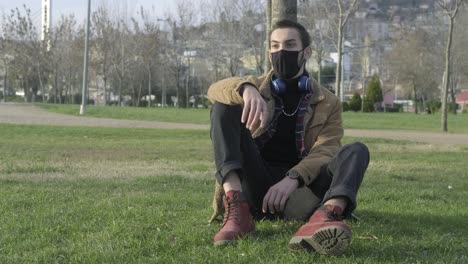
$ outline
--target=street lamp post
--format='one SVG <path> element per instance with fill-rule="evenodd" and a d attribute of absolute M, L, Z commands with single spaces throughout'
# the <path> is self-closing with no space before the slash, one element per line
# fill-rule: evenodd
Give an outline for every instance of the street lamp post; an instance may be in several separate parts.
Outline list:
<path fill-rule="evenodd" d="M 90 21 L 91 0 L 88 0 L 88 11 L 87 15 L 86 32 L 85 46 L 84 57 L 83 81 L 82 96 L 82 103 L 80 109 L 80 115 L 84 115 L 86 112 L 86 100 L 87 96 L 86 95 L 88 88 L 88 51 L 89 41 Z"/>

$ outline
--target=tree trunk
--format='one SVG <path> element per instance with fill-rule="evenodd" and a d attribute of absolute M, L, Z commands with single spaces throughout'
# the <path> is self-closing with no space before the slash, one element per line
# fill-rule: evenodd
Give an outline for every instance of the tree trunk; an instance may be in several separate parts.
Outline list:
<path fill-rule="evenodd" d="M 148 83 L 148 97 L 149 95 L 147 107 L 151 107 L 151 101 L 152 103 L 151 96 L 151 90 L 152 80 L 152 76 L 150 68 L 150 66 L 148 66 L 148 78 L 149 76 Z"/>
<path fill-rule="evenodd" d="M 442 102 L 442 118 L 441 123 L 443 133 L 448 131 L 447 118 L 447 102 L 449 86 L 450 74 L 450 59 L 452 42 L 453 32 L 454 17 L 450 17 L 449 30 L 446 49 L 445 56 L 446 56 L 445 61 L 445 74 L 443 91 Z"/>
<path fill-rule="evenodd" d="M 104 105 L 107 105 L 108 100 L 107 99 L 107 77 L 105 76 L 103 77 L 104 83 Z"/>
<path fill-rule="evenodd" d="M 417 94 L 417 89 L 413 78 L 412 83 L 412 84 L 414 95 L 414 100 L 415 114 L 418 114 L 418 109 Z"/>
<path fill-rule="evenodd" d="M 161 104 L 163 108 L 166 106 L 166 85 L 164 73 L 162 75 L 162 83 L 161 100 Z"/>
<path fill-rule="evenodd" d="M 265 42 L 264 47 L 265 45 L 265 54 L 264 67 L 263 65 L 264 70 L 264 74 L 265 74 L 270 71 L 271 66 L 269 58 L 270 42 L 270 33 L 272 26 L 272 0 L 266 0 L 266 27 Z"/>
<path fill-rule="evenodd" d="M 40 68 L 38 68 L 38 76 L 40 85 L 41 91 L 42 102 L 45 103 L 45 95 L 44 88 L 40 72 Z"/>
<path fill-rule="evenodd" d="M 185 107 L 188 108 L 189 108 L 189 94 L 188 89 L 189 91 L 190 72 L 190 57 L 188 57 L 188 67 L 186 79 L 185 94 L 186 92 L 185 101 Z"/>
<path fill-rule="evenodd" d="M 452 107 L 452 112 L 455 116 L 457 113 L 457 106 L 455 93 L 456 87 L 455 81 L 452 80 L 448 83 L 450 83 L 450 92 Z"/>
<path fill-rule="evenodd" d="M 342 76 L 343 52 L 344 32 L 344 28 L 347 23 L 348 18 L 350 14 L 354 8 L 358 0 L 353 0 L 349 7 L 345 12 L 343 9 L 343 4 L 341 0 L 337 0 L 338 7 L 339 11 L 338 16 L 339 14 L 338 33 L 338 43 L 337 48 L 338 62 L 336 72 L 336 81 L 335 86 L 337 95 L 342 102 L 344 99 L 344 94 L 341 86 Z"/>
<path fill-rule="evenodd" d="M 265 56 L 265 62 L 264 69 L 266 74 L 269 71 L 271 67 L 269 59 L 270 42 L 270 38 L 269 34 L 271 30 L 274 23 L 281 20 L 285 19 L 293 21 L 297 21 L 297 0 L 267 0 L 266 7 L 266 20 L 267 24 L 266 31 Z"/>
<path fill-rule="evenodd" d="M 343 28 L 344 27 L 340 26 L 338 31 L 338 39 L 337 56 L 338 61 L 336 67 L 336 71 L 335 92 L 337 96 L 341 101 L 342 99 L 342 91 L 341 87 L 342 71 L 342 66 L 343 36 Z M 341 26 L 342 21 L 341 20 L 341 14 L 340 16 L 340 24 Z"/>
<path fill-rule="evenodd" d="M 6 65 L 5 68 L 5 72 L 4 81 L 3 96 L 3 102 L 6 102 L 7 88 L 7 83 L 8 73 L 8 69 Z"/>
<path fill-rule="evenodd" d="M 285 19 L 297 22 L 297 0 L 271 0 L 271 8 L 272 20 L 272 24 L 276 23 L 277 21 Z"/>
<path fill-rule="evenodd" d="M 140 106 L 140 101 L 141 97 L 142 87 L 143 86 L 142 82 L 140 82 L 138 91 L 138 95 L 137 106 Z"/>
<path fill-rule="evenodd" d="M 70 103 L 73 104 L 74 104 L 73 92 L 70 78 L 69 80 L 68 87 L 70 98 Z"/>
<path fill-rule="evenodd" d="M 422 112 L 426 112 L 426 113 L 428 112 L 427 109 L 425 97 L 426 96 L 422 95 L 422 105 L 423 109 L 422 107 Z"/>
<path fill-rule="evenodd" d="M 322 58 L 322 50 L 320 50 L 316 52 L 319 52 L 317 59 L 318 67 L 318 80 L 317 80 L 320 87 L 322 85 L 321 80 L 322 70 L 321 66 Z"/>
<path fill-rule="evenodd" d="M 122 78 L 119 78 L 119 85 L 118 100 L 118 106 L 121 107 L 121 103 L 122 99 L 121 101 L 122 87 Z"/>
<path fill-rule="evenodd" d="M 54 92 L 55 90 L 54 95 L 54 104 L 57 104 L 58 90 L 58 73 L 57 64 L 54 70 L 55 71 L 54 74 Z M 60 103 L 60 100 L 59 101 Z"/>
<path fill-rule="evenodd" d="M 367 76 L 366 78 L 365 76 L 363 85 L 362 90 L 362 95 L 361 108 L 361 112 L 365 112 L 364 111 L 365 95 L 367 82 Z"/>

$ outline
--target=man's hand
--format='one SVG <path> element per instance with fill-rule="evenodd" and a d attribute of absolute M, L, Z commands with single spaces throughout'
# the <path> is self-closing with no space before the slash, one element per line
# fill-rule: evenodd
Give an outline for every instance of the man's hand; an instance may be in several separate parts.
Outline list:
<path fill-rule="evenodd" d="M 268 117 L 268 113 L 267 104 L 258 91 L 255 87 L 249 84 L 244 84 L 243 98 L 244 102 L 244 106 L 242 114 L 241 122 L 246 124 L 246 127 L 251 131 L 260 119 L 261 121 L 260 127 L 265 128 Z"/>
<path fill-rule="evenodd" d="M 263 202 L 262 210 L 264 214 L 269 210 L 273 214 L 276 212 L 280 212 L 284 211 L 285 204 L 288 199 L 290 194 L 297 189 L 299 184 L 297 180 L 287 177 L 271 187 L 265 196 Z"/>

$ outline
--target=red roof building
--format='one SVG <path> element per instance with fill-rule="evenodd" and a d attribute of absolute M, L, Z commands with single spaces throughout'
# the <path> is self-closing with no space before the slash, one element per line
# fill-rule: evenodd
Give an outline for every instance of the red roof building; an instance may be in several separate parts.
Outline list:
<path fill-rule="evenodd" d="M 456 101 L 457 104 L 463 105 L 467 104 L 468 106 L 468 90 L 463 90 L 465 91 L 461 91 L 461 93 L 457 96 Z"/>

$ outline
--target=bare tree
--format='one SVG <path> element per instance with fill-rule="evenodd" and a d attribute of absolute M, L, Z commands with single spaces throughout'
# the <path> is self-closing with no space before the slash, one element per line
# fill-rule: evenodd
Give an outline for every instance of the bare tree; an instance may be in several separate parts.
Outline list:
<path fill-rule="evenodd" d="M 41 44 L 38 39 L 38 32 L 31 18 L 31 11 L 24 5 L 22 11 L 18 8 L 11 10 L 10 15 L 6 16 L 4 20 L 3 27 L 4 37 L 13 44 L 11 51 L 14 58 L 12 65 L 12 73 L 18 77 L 21 81 L 21 85 L 25 94 L 25 100 L 34 102 L 39 89 L 41 89 L 41 93 L 44 101 L 45 97 L 44 85 L 42 77 L 46 71 L 44 50 L 41 46 Z"/>
<path fill-rule="evenodd" d="M 436 78 L 437 74 L 440 70 L 437 65 L 439 58 L 437 51 L 437 46 L 433 45 L 435 37 L 428 32 L 421 30 L 416 31 L 406 31 L 402 34 L 404 38 L 399 39 L 395 44 L 393 49 L 387 58 L 388 64 L 388 69 L 392 75 L 405 85 L 407 94 L 413 98 L 416 115 L 418 112 L 418 102 L 422 102 L 424 106 L 426 101 L 435 99 L 437 95 L 438 82 Z"/>
<path fill-rule="evenodd" d="M 242 43 L 250 54 L 252 54 L 255 59 L 255 67 L 257 75 L 261 75 L 264 71 L 264 62 L 267 57 L 265 57 L 265 49 L 264 42 L 266 34 L 268 34 L 265 29 L 265 22 L 264 7 L 259 0 L 243 0 L 237 2 L 237 9 L 239 10 L 240 22 L 240 27 Z"/>
<path fill-rule="evenodd" d="M 314 0 L 309 5 L 315 9 L 314 16 L 316 27 L 322 35 L 322 41 L 323 39 L 326 47 L 329 43 L 334 47 L 337 53 L 335 88 L 337 96 L 342 100 L 343 94 L 341 85 L 342 77 L 342 70 L 344 47 L 344 33 L 350 16 L 358 7 L 359 0 L 332 0 L 324 1 Z"/>
<path fill-rule="evenodd" d="M 126 80 L 128 69 L 131 59 L 130 48 L 131 44 L 129 38 L 130 33 L 127 22 L 123 18 L 116 23 L 116 27 L 114 32 L 116 41 L 113 45 L 111 49 L 111 64 L 112 64 L 111 68 L 118 82 L 118 105 L 122 107 L 124 90 L 124 84 Z"/>
<path fill-rule="evenodd" d="M 150 14 L 141 7 L 140 12 L 140 18 L 142 22 L 141 27 L 137 19 L 132 19 L 133 25 L 133 32 L 135 41 L 133 44 L 134 47 L 138 47 L 134 52 L 138 59 L 141 59 L 145 67 L 145 69 L 148 75 L 148 97 L 149 95 L 148 107 L 152 107 L 151 106 L 152 82 L 155 63 L 158 57 L 161 52 L 158 48 L 160 47 L 160 34 L 158 26 L 155 21 L 151 20 Z"/>
<path fill-rule="evenodd" d="M 457 19 L 458 26 L 454 29 L 453 49 L 451 61 L 453 66 L 452 67 L 450 81 L 450 93 L 452 104 L 452 110 L 455 115 L 456 113 L 456 95 L 460 88 L 460 84 L 467 81 L 468 75 L 468 54 L 466 51 L 466 43 L 468 43 L 468 8 L 462 8 L 459 15 Z"/>
<path fill-rule="evenodd" d="M 11 41 L 4 37 L 3 29 L 0 33 L 0 57 L 1 65 L 3 68 L 3 88 L 2 101 L 5 102 L 7 97 L 9 88 L 8 87 L 9 71 L 10 65 L 14 57 L 12 56 L 11 51 Z"/>
<path fill-rule="evenodd" d="M 321 23 L 323 14 L 320 6 L 310 1 L 305 1 L 300 5 L 299 12 L 301 20 L 300 22 L 305 26 L 309 33 L 311 37 L 311 47 L 313 51 L 312 55 L 315 60 L 317 64 L 318 73 L 317 80 L 321 86 L 322 72 L 322 63 L 324 59 L 327 54 L 326 49 L 326 40 L 324 36 L 324 32 L 326 32 L 325 26 Z"/>
<path fill-rule="evenodd" d="M 335 0 L 338 8 L 338 17 L 337 30 L 338 34 L 337 47 L 337 52 L 338 62 L 336 68 L 336 77 L 335 88 L 338 96 L 342 101 L 343 93 L 341 85 L 342 63 L 343 49 L 344 33 L 345 27 L 348 21 L 349 16 L 355 9 L 358 0 L 342 0 Z"/>
<path fill-rule="evenodd" d="M 69 103 L 73 103 L 73 94 L 79 93 L 77 90 L 81 73 L 82 53 L 83 48 L 82 46 L 83 32 L 84 28 L 78 28 L 74 15 L 70 15 L 66 16 L 62 16 L 50 33 L 50 51 L 48 55 L 48 59 L 50 71 L 50 75 L 53 79 L 49 82 L 52 88 L 49 92 L 49 95 L 53 93 L 53 103 L 63 103 L 63 92 L 65 92 L 65 96 Z M 82 31 L 80 35 L 80 30 Z"/>
<path fill-rule="evenodd" d="M 269 58 L 270 40 L 270 33 L 272 26 L 272 0 L 266 0 L 265 6 L 266 6 L 265 10 L 266 10 L 265 14 L 266 28 L 266 33 L 264 46 L 265 52 L 264 69 L 263 73 L 267 73 L 271 68 L 270 60 L 267 58 Z"/>
<path fill-rule="evenodd" d="M 449 89 L 449 84 L 451 73 L 451 54 L 452 50 L 453 34 L 455 23 L 456 18 L 461 6 L 466 0 L 437 0 L 437 3 L 442 10 L 449 21 L 449 28 L 445 52 L 445 68 L 443 81 L 442 109 L 442 113 L 441 128 L 443 132 L 448 132 L 447 117 L 447 101 Z"/>
<path fill-rule="evenodd" d="M 114 32 L 115 28 L 115 23 L 111 19 L 108 9 L 104 6 L 99 6 L 97 10 L 92 14 L 92 28 L 91 32 L 93 33 L 92 44 L 94 47 L 95 56 L 91 56 L 93 59 L 92 64 L 95 65 L 97 74 L 102 78 L 103 82 L 103 86 L 104 90 L 103 93 L 104 104 L 107 104 L 109 99 L 108 87 L 108 83 L 110 74 L 111 64 L 111 48 L 115 42 L 115 36 Z"/>
<path fill-rule="evenodd" d="M 173 59 L 171 61 L 171 68 L 175 80 L 176 88 L 177 105 L 180 107 L 188 107 L 189 102 L 188 94 L 190 79 L 190 59 L 191 53 L 189 52 L 189 41 L 192 37 L 192 31 L 194 23 L 197 19 L 195 11 L 188 0 L 178 0 L 176 4 L 176 12 L 175 19 L 169 18 L 166 19 L 171 27 L 172 35 L 171 50 Z M 182 96 L 182 88 L 185 87 L 185 96 Z"/>

